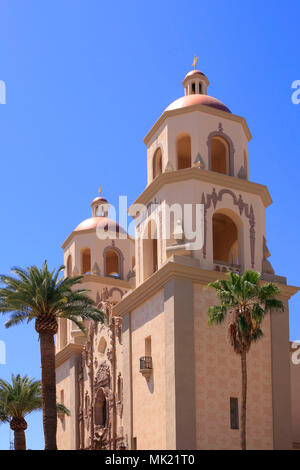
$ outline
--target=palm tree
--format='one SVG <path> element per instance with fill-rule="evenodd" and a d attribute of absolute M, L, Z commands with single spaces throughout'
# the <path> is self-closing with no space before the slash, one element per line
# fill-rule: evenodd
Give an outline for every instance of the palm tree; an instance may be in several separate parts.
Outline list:
<path fill-rule="evenodd" d="M 12 375 L 11 383 L 0 378 L 0 422 L 7 422 L 10 424 L 10 428 L 14 431 L 14 450 L 26 450 L 26 442 L 25 431 L 27 428 L 27 423 L 24 417 L 33 411 L 42 410 L 42 401 L 41 382 L 31 379 L 27 376 L 22 377 L 18 374 L 17 376 Z M 70 415 L 69 410 L 62 404 L 56 403 L 57 413 L 64 414 L 68 416 Z"/>
<path fill-rule="evenodd" d="M 42 378 L 42 393 L 43 419 L 45 443 L 45 450 L 57 450 L 56 435 L 57 424 L 56 403 L 55 345 L 54 337 L 58 329 L 58 318 L 65 318 L 74 322 L 81 330 L 85 332 L 84 320 L 90 319 L 103 322 L 105 317 L 103 313 L 97 309 L 95 302 L 88 295 L 88 291 L 84 289 L 75 289 L 76 285 L 82 282 L 83 276 L 65 277 L 60 277 L 60 273 L 64 270 L 64 266 L 52 271 L 48 270 L 47 262 L 45 261 L 41 269 L 35 266 L 26 269 L 16 268 L 11 269 L 15 276 L 1 275 L 0 282 L 5 285 L 0 290 L 0 313 L 10 313 L 10 319 L 4 324 L 7 328 L 25 321 L 35 320 L 35 328 L 39 336 L 40 343 Z"/>
<path fill-rule="evenodd" d="M 241 275 L 231 272 L 227 273 L 225 280 L 218 280 L 209 284 L 209 286 L 215 288 L 217 297 L 220 301 L 220 305 L 211 306 L 208 311 L 209 321 L 209 325 L 223 323 L 226 317 L 229 321 L 228 331 L 230 343 L 236 353 L 240 355 L 241 359 L 242 383 L 241 431 L 241 446 L 242 450 L 246 450 L 246 415 L 247 393 L 247 355 L 253 342 L 257 341 L 263 336 L 263 332 L 261 328 L 264 317 L 268 312 L 271 313 L 273 309 L 277 309 L 284 310 L 283 303 L 275 297 L 280 293 L 280 289 L 273 283 L 260 284 L 260 273 L 253 271 L 246 271 Z"/>
<path fill-rule="evenodd" d="M 16 376 L 12 375 L 12 379 L 10 383 L 0 378 L 0 421 L 5 422 L 9 422 L 11 428 L 14 432 L 14 446 L 15 450 L 26 450 L 26 444 L 25 431 L 27 428 L 27 423 L 25 419 L 25 416 L 30 413 L 41 408 L 41 388 L 40 381 L 35 381 L 27 376 L 22 377 L 19 375 Z"/>

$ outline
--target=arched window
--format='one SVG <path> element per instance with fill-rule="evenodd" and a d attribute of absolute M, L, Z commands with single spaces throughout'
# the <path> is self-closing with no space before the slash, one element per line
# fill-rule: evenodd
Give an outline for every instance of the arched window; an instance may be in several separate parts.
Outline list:
<path fill-rule="evenodd" d="M 227 143 L 222 137 L 216 136 L 211 139 L 211 170 L 220 173 L 225 174 L 229 174 L 229 148 Z"/>
<path fill-rule="evenodd" d="M 150 220 L 147 225 L 143 238 L 143 257 L 144 277 L 144 281 L 155 272 L 157 271 L 158 267 L 158 258 L 157 235 L 157 229 L 156 224 L 154 220 Z"/>
<path fill-rule="evenodd" d="M 158 148 L 155 152 L 153 158 L 153 179 L 155 178 L 162 173 L 162 153 L 161 148 Z"/>
<path fill-rule="evenodd" d="M 120 277 L 120 262 L 119 255 L 116 250 L 112 249 L 108 249 L 105 254 L 105 275 L 108 276 L 116 277 L 116 278 Z"/>
<path fill-rule="evenodd" d="M 231 218 L 226 215 L 222 213 L 215 213 L 213 216 L 213 258 L 215 263 L 218 262 L 225 264 L 231 265 L 239 265 L 238 233 L 237 227 L 235 223 Z"/>
<path fill-rule="evenodd" d="M 95 425 L 97 426 L 101 426 L 105 427 L 106 423 L 106 400 L 105 395 L 102 388 L 100 388 L 97 393 L 95 403 L 94 413 L 94 417 Z"/>
<path fill-rule="evenodd" d="M 177 137 L 176 141 L 177 159 L 177 168 L 178 170 L 188 168 L 192 167 L 191 166 L 191 138 L 189 134 L 181 134 Z"/>
<path fill-rule="evenodd" d="M 82 274 L 90 273 L 91 271 L 91 253 L 89 248 L 84 248 L 81 252 L 81 265 L 82 271 L 81 269 Z"/>
<path fill-rule="evenodd" d="M 72 276 L 72 257 L 70 254 L 67 259 L 67 276 Z"/>

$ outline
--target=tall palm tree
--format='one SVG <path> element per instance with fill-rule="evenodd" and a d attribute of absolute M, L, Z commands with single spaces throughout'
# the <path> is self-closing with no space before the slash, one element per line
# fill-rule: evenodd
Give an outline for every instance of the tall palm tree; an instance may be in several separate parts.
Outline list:
<path fill-rule="evenodd" d="M 247 356 L 252 344 L 260 339 L 263 335 L 262 326 L 262 322 L 266 314 L 271 312 L 276 309 L 284 310 L 283 303 L 275 297 L 280 293 L 280 289 L 273 283 L 260 284 L 260 273 L 253 271 L 246 271 L 241 275 L 231 272 L 227 273 L 227 279 L 223 280 L 218 280 L 209 284 L 209 286 L 215 288 L 217 297 L 220 301 L 220 305 L 211 306 L 208 311 L 209 321 L 209 325 L 223 323 L 227 317 L 229 321 L 228 332 L 230 342 L 235 352 L 241 356 L 242 384 L 241 430 L 241 448 L 246 451 L 246 415 L 247 393 Z"/>
<path fill-rule="evenodd" d="M 65 318 L 74 322 L 81 330 L 85 332 L 84 320 L 91 319 L 95 321 L 104 322 L 104 314 L 97 308 L 95 303 L 88 295 L 88 291 L 84 289 L 76 289 L 75 286 L 82 282 L 83 276 L 61 277 L 64 266 L 52 271 L 48 270 L 46 260 L 41 268 L 33 266 L 26 269 L 16 268 L 12 269 L 14 276 L 1 275 L 0 282 L 5 286 L 0 289 L 0 313 L 10 313 L 10 318 L 5 324 L 7 328 L 25 321 L 35 320 L 35 329 L 39 335 L 41 358 L 43 419 L 45 443 L 45 450 L 57 450 L 56 435 L 57 424 L 56 405 L 55 343 L 54 345 L 54 337 L 58 329 L 58 318 Z"/>
<path fill-rule="evenodd" d="M 22 377 L 19 375 L 16 376 L 12 375 L 11 383 L 0 378 L 0 421 L 5 422 L 9 422 L 11 428 L 14 432 L 14 446 L 15 450 L 26 450 L 26 444 L 25 431 L 27 428 L 27 423 L 24 417 L 33 411 L 41 409 L 41 386 L 40 381 L 35 381 L 27 376 Z"/>

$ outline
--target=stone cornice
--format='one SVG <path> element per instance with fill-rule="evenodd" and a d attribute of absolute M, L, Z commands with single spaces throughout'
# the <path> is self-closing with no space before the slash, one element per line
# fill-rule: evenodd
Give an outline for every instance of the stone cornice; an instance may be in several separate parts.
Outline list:
<path fill-rule="evenodd" d="M 79 231 L 75 231 L 77 230 L 72 231 L 66 239 L 61 246 L 62 249 L 65 249 L 74 236 L 80 235 L 84 235 L 92 233 L 95 233 L 96 235 L 96 228 L 92 228 L 90 229 Z M 130 239 L 130 240 L 134 241 L 134 238 L 128 234 L 126 239 Z M 111 242 L 112 239 L 111 238 L 107 238 L 105 241 Z M 116 240 L 121 240 L 124 238 L 118 237 L 117 236 Z"/>
<path fill-rule="evenodd" d="M 86 274 L 88 275 L 84 275 L 83 283 L 89 282 L 94 283 L 104 284 L 106 285 L 118 287 L 120 288 L 131 289 L 130 283 L 127 281 L 121 279 L 117 279 L 113 277 L 105 276 L 101 276 L 90 274 Z"/>
<path fill-rule="evenodd" d="M 157 131 L 167 118 L 178 115 L 180 115 L 191 112 L 198 111 L 213 115 L 240 123 L 243 128 L 248 141 L 252 140 L 252 136 L 246 121 L 243 117 L 236 115 L 200 104 L 196 104 L 182 108 L 173 110 L 165 111 L 163 113 L 150 130 L 144 138 L 144 142 L 146 147 L 155 133 Z"/>
<path fill-rule="evenodd" d="M 201 284 L 207 286 L 207 284 L 221 278 L 225 278 L 226 274 L 201 268 L 178 263 L 179 262 L 169 261 L 143 283 L 125 296 L 123 298 L 119 303 L 114 306 L 113 310 L 114 314 L 122 317 L 140 305 L 153 295 L 171 280 L 177 279 L 189 281 L 197 284 Z M 289 298 L 293 295 L 298 292 L 299 288 L 297 287 L 280 284 L 278 284 L 281 290 L 281 296 L 285 298 Z"/>
<path fill-rule="evenodd" d="M 201 169 L 197 167 L 190 168 L 168 172 L 164 172 L 154 179 L 145 189 L 136 200 L 133 204 L 148 204 L 153 199 L 156 194 L 164 185 L 192 179 L 216 185 L 234 190 L 246 192 L 260 196 L 265 208 L 272 204 L 272 199 L 266 186 L 238 178 L 206 170 Z M 129 214 L 133 216 L 136 214 L 131 213 L 131 206 L 129 209 Z"/>
<path fill-rule="evenodd" d="M 58 352 L 56 353 L 55 358 L 55 364 L 56 368 L 63 364 L 65 362 L 70 359 L 71 356 L 75 354 L 77 355 L 81 353 L 83 349 L 83 345 L 81 345 L 73 343 L 69 343 L 62 349 Z"/>

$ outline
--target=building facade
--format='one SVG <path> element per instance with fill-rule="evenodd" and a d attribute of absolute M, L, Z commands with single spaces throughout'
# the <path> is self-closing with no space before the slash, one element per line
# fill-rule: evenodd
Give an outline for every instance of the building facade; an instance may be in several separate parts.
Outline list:
<path fill-rule="evenodd" d="M 239 412 L 241 388 L 240 360 L 226 340 L 226 326 L 207 327 L 207 309 L 216 302 L 215 292 L 207 287 L 208 283 L 224 276 L 227 271 L 241 272 L 248 268 L 261 272 L 263 280 L 278 283 L 285 310 L 266 317 L 263 324 L 264 338 L 252 347 L 248 357 L 247 441 L 249 449 L 288 449 L 300 442 L 298 419 L 300 407 L 291 386 L 299 386 L 298 367 L 291 368 L 288 300 L 299 289 L 286 284 L 286 278 L 276 275 L 268 259 L 270 255 L 266 243 L 265 210 L 272 202 L 266 186 L 249 181 L 248 145 L 251 135 L 245 119 L 232 113 L 223 103 L 207 94 L 209 81 L 202 72 L 193 69 L 183 80 L 184 96 L 168 106 L 144 139 L 147 150 L 147 187 L 128 211 L 136 223 L 135 239 L 123 237 L 125 230 L 108 218 L 107 201 L 97 197 L 92 204 L 92 217 L 81 223 L 63 243 L 65 265 L 69 275 L 80 273 L 85 274 L 84 283 L 98 304 L 107 314 L 106 325 L 89 324 L 86 338 L 67 321 L 60 323 L 57 339 L 57 396 L 70 408 L 71 418 L 61 417 L 58 430 L 59 449 L 240 449 Z M 105 239 L 99 236 L 100 232 L 112 236 Z M 144 207 L 143 215 L 136 207 Z"/>

